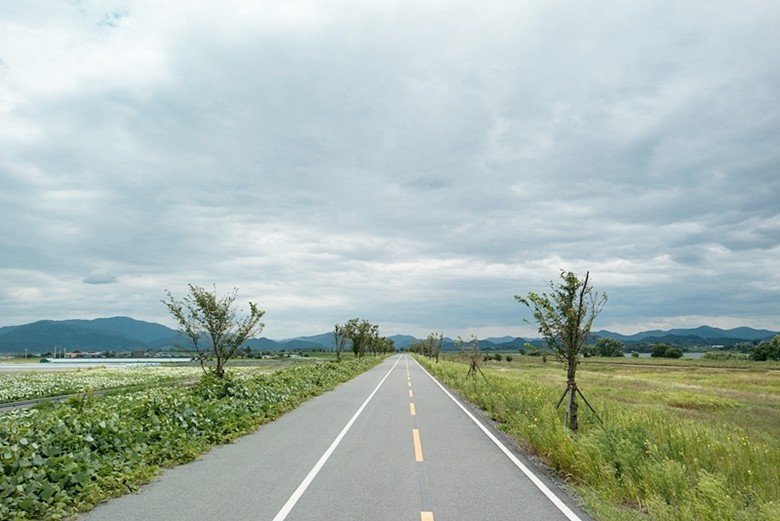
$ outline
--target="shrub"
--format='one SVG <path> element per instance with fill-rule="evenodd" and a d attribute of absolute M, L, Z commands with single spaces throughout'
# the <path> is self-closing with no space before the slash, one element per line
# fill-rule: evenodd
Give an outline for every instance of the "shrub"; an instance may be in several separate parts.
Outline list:
<path fill-rule="evenodd" d="M 763 342 L 754 347 L 751 351 L 750 355 L 750 359 L 756 361 L 780 360 L 780 335 L 776 335 L 772 340 Z"/>

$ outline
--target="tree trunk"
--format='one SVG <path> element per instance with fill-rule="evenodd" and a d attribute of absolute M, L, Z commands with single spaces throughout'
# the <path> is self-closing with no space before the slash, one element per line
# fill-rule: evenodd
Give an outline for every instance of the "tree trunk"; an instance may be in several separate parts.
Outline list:
<path fill-rule="evenodd" d="M 576 358 L 569 358 L 567 370 L 567 386 L 569 395 L 568 408 L 569 427 L 573 432 L 577 432 L 578 428 L 578 405 L 576 399 L 577 387 L 575 378 L 576 372 L 577 362 Z"/>
<path fill-rule="evenodd" d="M 569 387 L 568 391 L 569 395 L 568 410 L 569 427 L 575 434 L 578 430 L 578 405 L 576 399 L 577 388 L 576 387 L 576 383 L 572 381 L 569 383 Z"/>

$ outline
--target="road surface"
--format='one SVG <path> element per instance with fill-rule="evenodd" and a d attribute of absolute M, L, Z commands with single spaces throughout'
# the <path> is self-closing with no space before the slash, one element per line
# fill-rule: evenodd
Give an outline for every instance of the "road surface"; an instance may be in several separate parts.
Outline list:
<path fill-rule="evenodd" d="M 546 478 L 530 472 L 534 468 L 503 445 L 495 432 L 463 407 L 408 355 L 395 355 L 369 371 L 268 424 L 233 444 L 216 448 L 200 460 L 165 471 L 157 480 L 141 488 L 140 492 L 113 499 L 78 517 L 81 521 L 216 520 L 322 521 L 367 520 L 406 521 L 589 520 L 563 492 Z"/>

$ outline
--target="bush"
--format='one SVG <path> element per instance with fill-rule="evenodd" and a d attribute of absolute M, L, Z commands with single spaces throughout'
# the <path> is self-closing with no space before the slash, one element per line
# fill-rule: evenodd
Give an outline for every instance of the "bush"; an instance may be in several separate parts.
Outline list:
<path fill-rule="evenodd" d="M 680 358 L 683 356 L 683 352 L 681 348 L 671 346 L 667 344 L 654 344 L 652 347 L 651 357 L 674 358 Z"/>
<path fill-rule="evenodd" d="M 776 335 L 772 340 L 768 341 L 762 342 L 753 348 L 750 354 L 750 359 L 756 361 L 780 360 L 780 335 Z"/>
<path fill-rule="evenodd" d="M 511 363 L 513 359 L 514 358 L 510 355 L 506 355 L 506 361 L 509 363 Z"/>

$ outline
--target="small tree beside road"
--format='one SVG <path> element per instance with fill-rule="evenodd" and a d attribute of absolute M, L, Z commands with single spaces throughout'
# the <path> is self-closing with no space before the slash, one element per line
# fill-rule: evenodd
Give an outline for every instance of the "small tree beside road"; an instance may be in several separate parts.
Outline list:
<path fill-rule="evenodd" d="M 216 287 L 212 291 L 190 284 L 190 293 L 181 300 L 176 300 L 170 292 L 166 290 L 167 299 L 162 301 L 178 323 L 180 330 L 193 345 L 204 372 L 209 372 L 205 363 L 212 356 L 216 364 L 212 372 L 219 378 L 224 377 L 226 364 L 237 352 L 246 341 L 260 333 L 265 325 L 259 321 L 265 313 L 255 303 L 249 302 L 249 315 L 240 318 L 235 305 L 238 290 L 235 288 L 225 296 L 217 296 Z"/>
<path fill-rule="evenodd" d="M 568 426 L 573 431 L 578 431 L 578 408 L 576 397 L 577 393 L 587 402 L 576 384 L 576 371 L 580 357 L 588 339 L 593 322 L 603 308 L 607 300 L 606 294 L 593 292 L 588 271 L 583 279 L 579 279 L 574 272 L 561 270 L 560 277 L 563 282 L 555 283 L 551 281 L 547 283 L 551 290 L 551 294 L 530 292 L 525 297 L 516 295 L 515 299 L 530 309 L 538 326 L 538 331 L 560 360 L 567 365 L 567 387 L 557 405 L 568 395 Z"/>

